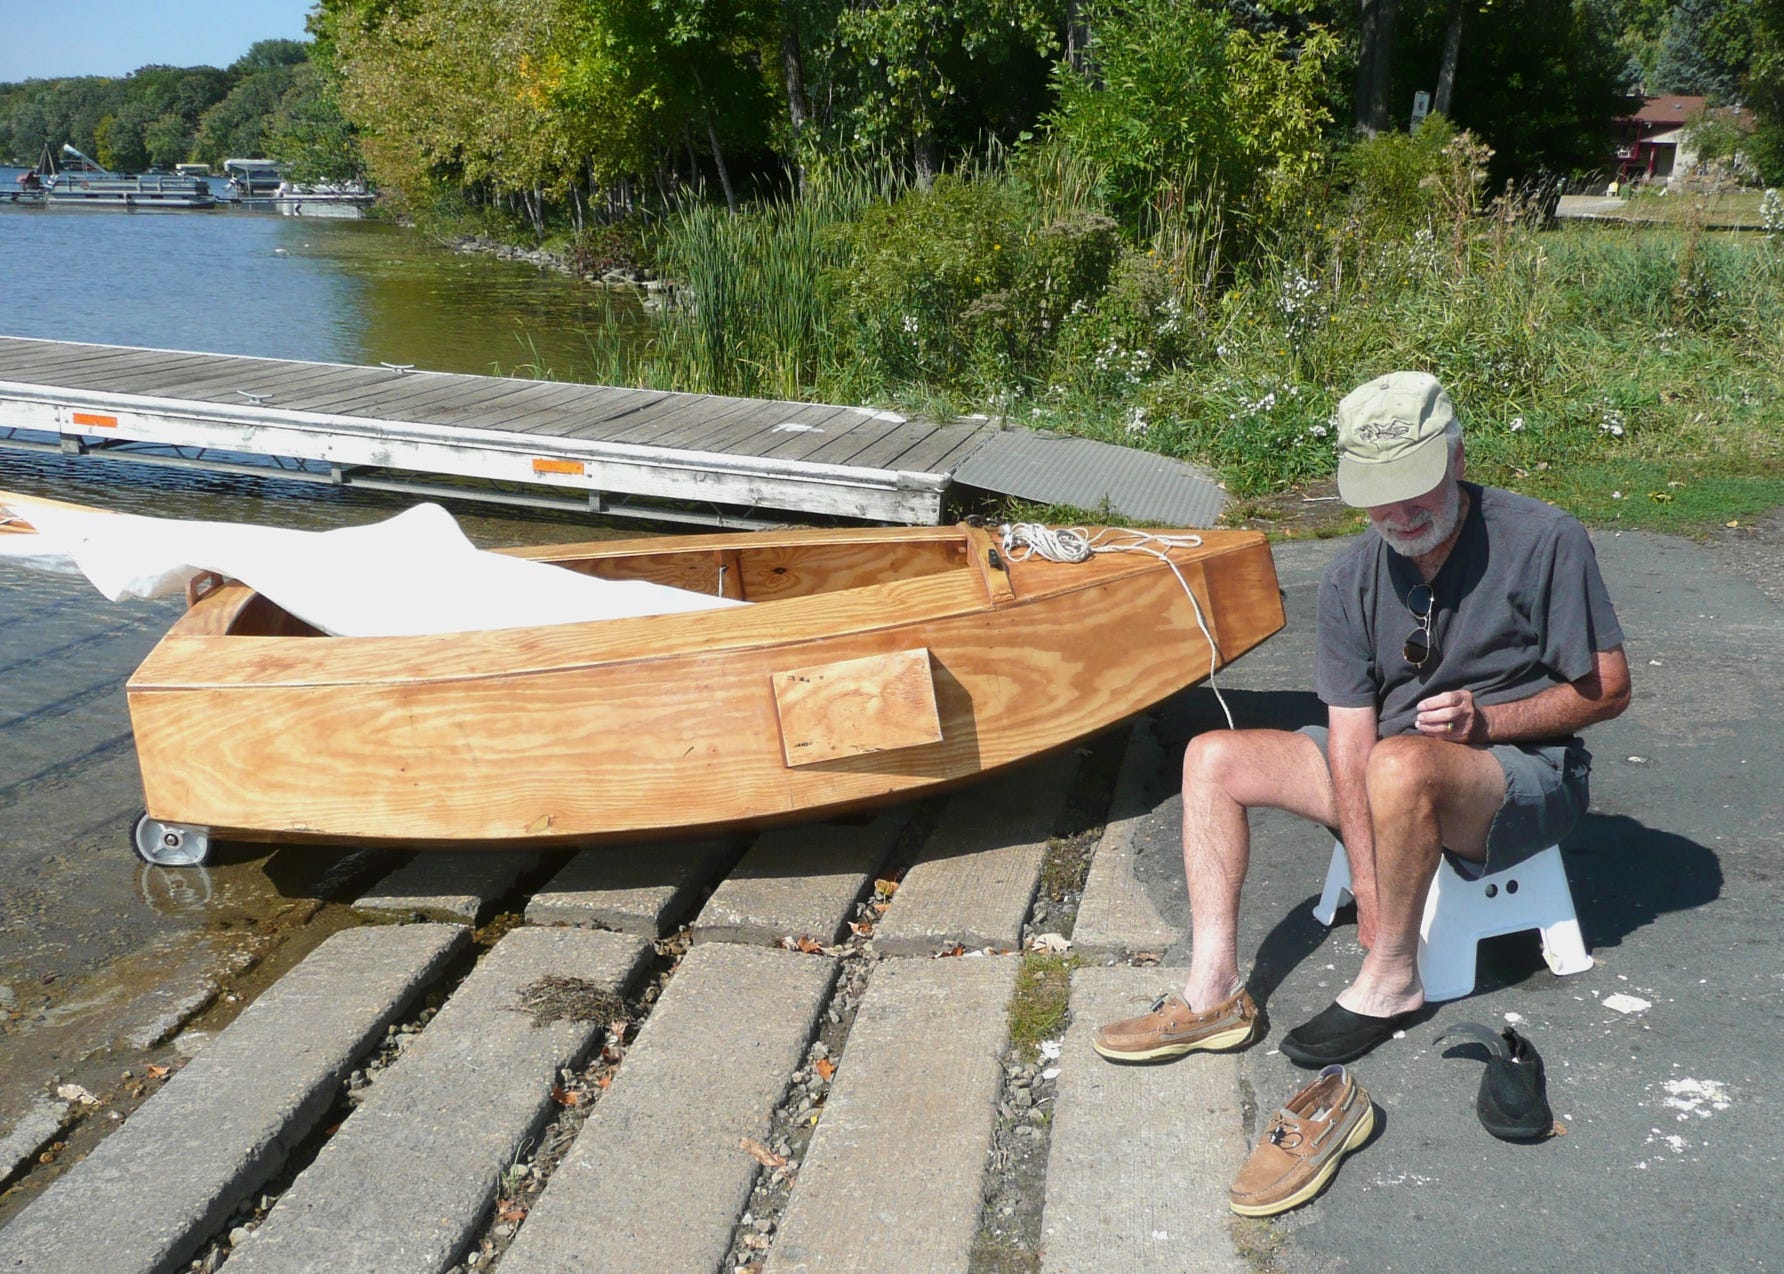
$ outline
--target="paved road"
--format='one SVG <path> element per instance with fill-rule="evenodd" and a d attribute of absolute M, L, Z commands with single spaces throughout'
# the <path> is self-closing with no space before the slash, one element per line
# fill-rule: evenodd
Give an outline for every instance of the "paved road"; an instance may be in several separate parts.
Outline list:
<path fill-rule="evenodd" d="M 1232 1224 L 1222 1195 L 1262 1117 L 1304 1080 L 1274 1044 L 1343 985 L 1359 957 L 1346 922 L 1329 933 L 1310 920 L 1330 841 L 1288 818 L 1261 818 L 1242 936 L 1270 1035 L 1245 1053 L 1135 1068 L 1106 1065 L 1087 1048 L 1092 1025 L 1180 976 L 1149 963 L 1080 969 L 1057 1063 L 1024 1069 L 1005 1052 L 1003 1007 L 1030 970 L 1006 953 L 1037 933 L 1029 906 L 1087 787 L 1055 763 L 871 825 L 600 858 L 460 862 L 432 884 L 412 866 L 369 886 L 364 906 L 412 923 L 357 926 L 326 940 L 218 1035 L 102 1055 L 113 1080 L 49 1168 L 27 1173 L 0 1202 L 0 1269 L 316 1268 L 350 1251 L 384 1269 L 577 1268 L 593 1251 L 616 1268 L 991 1270 L 1014 1258 L 1045 1270 L 1332 1269 L 1548 1268 L 1568 1259 L 1595 1269 L 1776 1268 L 1784 1229 L 1770 1202 L 1784 1126 L 1767 1086 L 1784 988 L 1773 940 L 1780 841 L 1779 618 L 1773 555 L 1699 548 L 1673 538 L 1604 534 L 1597 544 L 1629 637 L 1638 690 L 1629 714 L 1594 731 L 1594 813 L 1566 850 L 1594 970 L 1561 980 L 1548 973 L 1528 936 L 1489 943 L 1479 989 L 1357 1065 L 1383 1126 L 1316 1203 L 1276 1222 Z M 1172 770 L 1183 737 L 1216 723 L 1211 696 L 1196 689 L 1134 733 L 1076 924 L 1080 949 L 1187 959 Z M 1547 1058 L 1564 1138 L 1517 1148 L 1487 1138 L 1471 1112 L 1480 1064 L 1430 1046 L 1446 1023 L 1517 1016 Z M 1304 690 L 1314 583 L 1334 544 L 1280 546 L 1290 628 L 1220 678 L 1242 723 L 1290 722 L 1318 710 Z M 136 1111 L 116 1067 L 151 1057 L 176 1069 Z M 7 1070 L 40 1093 L 66 1074 L 65 1058 L 28 1056 Z M 272 868 L 276 855 L 251 867 L 280 877 L 295 906 L 325 891 Z M 618 995 L 644 1025 L 616 1042 L 606 1028 Z M 470 939 L 466 927 L 500 907 L 524 922 Z M 297 955 L 319 941 L 322 916 L 284 942 Z M 1634 1014 L 1604 1004 L 1617 992 L 1649 1002 Z"/>

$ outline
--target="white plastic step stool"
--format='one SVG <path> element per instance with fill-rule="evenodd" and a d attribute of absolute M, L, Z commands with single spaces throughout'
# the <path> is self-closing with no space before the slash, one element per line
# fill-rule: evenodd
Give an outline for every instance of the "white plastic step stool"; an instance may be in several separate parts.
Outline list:
<path fill-rule="evenodd" d="M 1595 963 L 1585 948 L 1559 848 L 1556 844 L 1509 869 L 1470 880 L 1458 874 L 1446 857 L 1441 860 L 1427 896 L 1420 931 L 1418 966 L 1427 1002 L 1459 999 L 1474 991 L 1478 943 L 1482 939 L 1530 929 L 1540 929 L 1543 957 L 1554 974 L 1565 975 L 1588 971 Z M 1312 914 L 1321 924 L 1331 926 L 1337 907 L 1351 899 L 1349 862 L 1343 843 L 1334 845 L 1322 895 Z"/>

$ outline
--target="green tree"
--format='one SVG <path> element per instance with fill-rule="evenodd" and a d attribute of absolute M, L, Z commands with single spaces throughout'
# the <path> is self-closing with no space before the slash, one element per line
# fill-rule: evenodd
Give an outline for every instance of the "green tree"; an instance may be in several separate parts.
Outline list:
<path fill-rule="evenodd" d="M 266 154 L 273 118 L 283 96 L 293 83 L 298 69 L 288 65 L 280 65 L 250 73 L 236 84 L 226 97 L 207 110 L 200 120 L 195 143 L 197 157 L 217 168 L 227 157 L 258 157 Z"/>
<path fill-rule="evenodd" d="M 1058 136 L 1080 157 L 1105 174 L 1106 197 L 1128 226 L 1138 226 L 1154 205 L 1181 202 L 1188 176 L 1257 225 L 1293 203 L 1302 183 L 1321 163 L 1330 116 L 1331 74 L 1339 52 L 1336 38 L 1323 27 L 1312 27 L 1295 46 L 1281 30 L 1258 33 L 1236 26 L 1223 7 L 1198 0 L 1137 0 L 1091 9 L 1092 75 L 1080 74 L 1062 63 L 1055 73 L 1060 104 L 1051 119 Z"/>
<path fill-rule="evenodd" d="M 1752 50 L 1752 6 L 1745 0 L 1676 0 L 1660 40 L 1651 88 L 1654 93 L 1698 95 L 1709 97 L 1711 106 L 1737 102 Z"/>
<path fill-rule="evenodd" d="M 1057 5 L 1038 0 L 885 0 L 846 5 L 836 18 L 833 38 L 853 77 L 852 92 L 845 125 L 849 139 L 864 150 L 910 154 L 920 181 L 927 182 L 938 170 L 944 121 L 949 107 L 961 97 L 965 85 L 1000 68 L 1026 50 L 1041 53 L 1055 49 L 1062 16 Z"/>
<path fill-rule="evenodd" d="M 580 41 L 591 34 L 585 13 L 574 0 L 422 0 L 407 12 L 388 11 L 365 21 L 337 22 L 332 34 L 343 74 L 340 106 L 359 131 L 369 169 L 380 184 L 415 198 L 439 183 L 519 198 L 536 229 L 543 232 L 543 200 L 566 192 L 581 172 L 588 122 L 556 109 L 554 102 Z"/>
<path fill-rule="evenodd" d="M 1610 0 L 1606 10 L 1618 49 L 1626 58 L 1625 75 L 1631 87 L 1650 93 L 1659 56 L 1661 39 L 1666 29 L 1672 0 Z"/>
<path fill-rule="evenodd" d="M 1768 185 L 1784 185 L 1784 0 L 1752 0 L 1752 51 L 1743 87 L 1744 102 L 1755 112 L 1758 126 L 1747 147 L 1747 153 Z"/>
<path fill-rule="evenodd" d="M 310 46 L 308 42 L 288 39 L 269 39 L 255 42 L 244 55 L 231 64 L 228 69 L 231 75 L 242 76 L 276 68 L 301 66 L 309 60 Z"/>
<path fill-rule="evenodd" d="M 145 132 L 158 116 L 152 103 L 126 100 L 115 112 L 104 116 L 94 130 L 95 149 L 89 154 L 102 166 L 115 171 L 137 171 L 148 167 L 150 162 Z"/>
<path fill-rule="evenodd" d="M 296 67 L 290 85 L 282 96 L 268 126 L 268 150 L 285 164 L 290 179 L 299 182 L 346 182 L 364 179 L 364 166 L 355 131 L 340 111 L 335 80 L 315 65 Z"/>
<path fill-rule="evenodd" d="M 1483 0 L 1468 17 L 1467 45 L 1458 63 L 1450 119 L 1493 148 L 1494 181 L 1529 179 L 1541 173 L 1597 170 L 1606 160 L 1608 123 L 1638 105 L 1629 92 L 1628 57 L 1616 44 L 1616 12 L 1609 0 Z M 1414 90 L 1434 85 L 1451 14 L 1446 0 L 1408 0 L 1403 4 L 1394 94 L 1409 109 Z"/>

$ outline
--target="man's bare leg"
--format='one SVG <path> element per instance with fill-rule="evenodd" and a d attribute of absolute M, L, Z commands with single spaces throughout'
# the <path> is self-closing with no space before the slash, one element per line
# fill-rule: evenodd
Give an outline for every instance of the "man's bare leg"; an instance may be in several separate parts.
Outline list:
<path fill-rule="evenodd" d="M 1344 1008 L 1371 1017 L 1389 1017 L 1421 1007 L 1425 998 L 1417 967 L 1419 932 L 1426 896 L 1444 846 L 1467 858 L 1484 859 L 1487 832 L 1505 797 L 1505 773 L 1489 750 L 1410 735 L 1382 740 L 1371 753 L 1366 780 L 1374 833 L 1378 929 L 1356 980 L 1336 998 Z"/>
<path fill-rule="evenodd" d="M 1275 730 L 1213 731 L 1194 737 L 1186 751 L 1183 770 L 1183 854 L 1192 918 L 1192 957 L 1183 997 L 1196 1011 L 1204 1011 L 1234 995 L 1242 986 L 1237 957 L 1237 922 L 1241 891 L 1249 864 L 1248 808 L 1281 808 L 1329 826 L 1336 824 L 1336 800 L 1325 758 L 1318 745 L 1305 735 Z"/>

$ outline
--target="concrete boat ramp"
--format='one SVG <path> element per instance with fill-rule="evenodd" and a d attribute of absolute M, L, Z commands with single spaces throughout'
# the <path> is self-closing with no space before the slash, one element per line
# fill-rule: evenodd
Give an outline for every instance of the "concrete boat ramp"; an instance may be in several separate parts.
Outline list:
<path fill-rule="evenodd" d="M 0 337 L 0 446 L 264 475 L 277 464 L 280 477 L 411 493 L 732 526 L 823 516 L 915 525 L 940 522 L 949 488 L 959 484 L 1043 503 L 1109 508 L 1138 523 L 1174 526 L 1211 525 L 1224 498 L 1210 474 L 1180 462 L 1086 439 L 1058 438 L 979 420 L 937 423 L 871 408 L 737 398 L 425 371 L 391 364 L 369 367 Z"/>
<path fill-rule="evenodd" d="M 330 936 L 208 1041 L 174 1040 L 171 1076 L 86 1157 L 38 1192 L 0 1231 L 0 1269 L 125 1274 L 181 1270 L 573 1271 L 969 1271 L 1000 1249 L 1032 1249 L 1046 1208 L 1045 1270 L 1242 1269 L 1227 1237 L 1217 1172 L 1242 1157 L 1235 1061 L 1115 1072 L 1089 1052 L 1092 1024 L 1158 991 L 1163 971 L 1129 966 L 1079 970 L 1070 993 L 1077 1017 L 1039 1060 L 1026 1064 L 1009 1049 L 1009 1007 L 1030 967 L 1043 871 L 1081 760 L 1077 754 L 1038 763 L 936 806 L 903 807 L 866 824 L 782 829 L 743 845 L 713 843 L 585 852 L 554 869 L 530 855 L 419 855 L 357 900 L 370 922 Z M 1169 934 L 1131 881 L 1127 822 L 1105 829 L 1077 917 L 1078 949 L 1116 958 Z M 1127 750 L 1121 792 L 1137 817 L 1142 780 L 1161 758 L 1143 729 Z M 1138 1128 L 1161 1110 L 1172 1110 L 1170 1145 Z M 1099 744 L 1105 763 L 1120 755 L 1120 736 Z M 509 920 L 474 931 L 499 905 Z"/>

